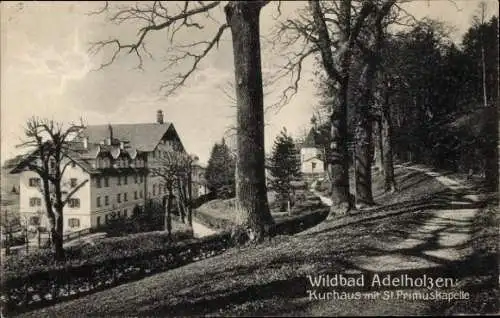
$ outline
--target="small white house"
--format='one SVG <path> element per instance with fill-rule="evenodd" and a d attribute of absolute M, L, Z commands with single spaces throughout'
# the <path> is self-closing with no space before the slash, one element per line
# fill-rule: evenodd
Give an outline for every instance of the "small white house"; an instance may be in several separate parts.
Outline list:
<path fill-rule="evenodd" d="M 321 174 L 325 172 L 324 165 L 324 161 L 321 159 L 322 155 L 320 149 L 316 148 L 301 148 L 301 172 L 304 174 Z"/>
<path fill-rule="evenodd" d="M 317 146 L 315 138 L 315 132 L 312 128 L 301 146 L 300 150 L 301 160 L 301 172 L 305 175 L 309 175 L 324 174 L 325 170 L 324 156 L 322 148 Z"/>

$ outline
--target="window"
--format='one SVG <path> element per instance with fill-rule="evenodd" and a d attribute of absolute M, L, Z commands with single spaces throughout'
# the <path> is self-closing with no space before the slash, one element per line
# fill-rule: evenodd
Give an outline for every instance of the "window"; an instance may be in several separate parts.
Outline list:
<path fill-rule="evenodd" d="M 312 165 L 312 169 L 315 169 L 316 168 L 316 164 L 317 163 L 313 162 L 310 164 Z"/>
<path fill-rule="evenodd" d="M 128 216 L 128 212 L 127 209 L 124 209 L 124 217 L 127 217 Z"/>
<path fill-rule="evenodd" d="M 101 197 L 98 196 L 97 198 L 97 202 L 96 200 L 97 207 L 101 207 Z"/>
<path fill-rule="evenodd" d="M 36 187 L 40 185 L 40 181 L 42 181 L 38 178 L 30 178 L 29 181 L 29 186 L 32 187 Z"/>
<path fill-rule="evenodd" d="M 30 206 L 32 207 L 37 206 L 41 206 L 41 198 L 40 198 L 32 197 L 34 198 L 30 198 Z"/>
<path fill-rule="evenodd" d="M 105 223 L 108 223 L 108 220 L 109 218 L 107 214 L 105 216 Z"/>
<path fill-rule="evenodd" d="M 143 198 L 143 191 L 141 190 L 139 194 L 140 198 Z"/>
<path fill-rule="evenodd" d="M 55 169 L 56 165 L 56 164 L 55 160 L 50 160 L 50 169 Z"/>
<path fill-rule="evenodd" d="M 105 204 L 106 206 L 109 205 L 109 197 L 107 196 L 105 196 Z"/>
<path fill-rule="evenodd" d="M 71 163 L 71 167 L 74 168 L 76 167 L 76 164 L 73 160 Z"/>
<path fill-rule="evenodd" d="M 158 189 L 158 194 L 161 195 L 161 187 L 159 184 Z"/>
<path fill-rule="evenodd" d="M 97 188 L 101 188 L 102 186 L 101 182 L 101 178 L 100 177 L 96 177 L 96 186 Z"/>
<path fill-rule="evenodd" d="M 121 193 L 117 194 L 117 202 L 120 203 L 121 203 L 121 194 L 119 194 Z"/>
<path fill-rule="evenodd" d="M 104 180 L 104 185 L 105 187 L 109 187 L 109 177 L 105 177 Z"/>
<path fill-rule="evenodd" d="M 144 176 L 140 175 L 139 183 L 142 183 L 143 181 L 143 177 Z"/>
<path fill-rule="evenodd" d="M 72 218 L 68 219 L 68 226 L 71 228 L 76 228 L 80 227 L 80 220 L 77 218 Z"/>
<path fill-rule="evenodd" d="M 68 206 L 71 208 L 79 208 L 80 206 L 80 199 L 76 198 L 71 198 L 68 202 Z"/>
<path fill-rule="evenodd" d="M 137 191 L 134 191 L 134 200 L 137 200 L 138 199 L 138 195 Z"/>
<path fill-rule="evenodd" d="M 101 224 L 101 218 L 99 215 L 97 218 L 97 226 L 100 226 Z"/>
<path fill-rule="evenodd" d="M 40 217 L 36 216 L 33 216 L 29 218 L 29 224 L 33 226 L 36 226 L 40 225 Z"/>
<path fill-rule="evenodd" d="M 153 196 L 157 195 L 156 194 L 156 184 L 154 184 L 153 187 Z"/>
<path fill-rule="evenodd" d="M 72 188 L 76 187 L 77 183 L 77 179 L 75 178 L 71 178 L 70 181 L 70 185 Z"/>
<path fill-rule="evenodd" d="M 117 179 L 117 185 L 121 185 L 121 176 L 118 176 Z"/>
<path fill-rule="evenodd" d="M 124 195 L 124 201 L 127 202 L 128 201 L 127 194 L 127 193 L 122 194 Z"/>
<path fill-rule="evenodd" d="M 134 175 L 134 183 L 137 184 L 138 182 L 138 176 L 136 175 Z"/>
<path fill-rule="evenodd" d="M 128 177 L 126 176 L 124 176 L 124 184 L 127 185 L 128 183 Z"/>
<path fill-rule="evenodd" d="M 121 216 L 121 211 L 118 211 L 118 218 L 122 217 Z"/>

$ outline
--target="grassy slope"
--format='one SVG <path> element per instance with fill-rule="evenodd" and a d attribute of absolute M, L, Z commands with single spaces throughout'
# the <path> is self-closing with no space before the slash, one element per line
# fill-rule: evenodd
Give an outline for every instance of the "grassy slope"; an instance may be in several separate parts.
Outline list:
<path fill-rule="evenodd" d="M 435 195 L 444 191 L 443 186 L 436 181 L 421 174 L 398 169 L 396 173 L 401 191 L 397 196 L 380 194 L 381 184 L 377 181 L 375 185 L 376 200 L 385 205 L 371 212 L 363 212 L 321 224 L 311 229 L 293 236 L 280 236 L 261 245 L 230 249 L 224 254 L 131 283 L 37 311 L 25 314 L 29 317 L 53 316 L 62 317 L 78 316 L 85 312 L 89 315 L 124 316 L 145 315 L 154 316 L 211 315 L 356 315 L 377 314 L 381 315 L 428 314 L 432 309 L 429 302 L 375 301 L 310 301 L 305 292 L 307 274 L 338 273 L 349 267 L 344 260 L 353 255 L 370 255 L 377 248 L 388 242 L 404 241 L 406 234 L 430 216 L 424 209 Z"/>

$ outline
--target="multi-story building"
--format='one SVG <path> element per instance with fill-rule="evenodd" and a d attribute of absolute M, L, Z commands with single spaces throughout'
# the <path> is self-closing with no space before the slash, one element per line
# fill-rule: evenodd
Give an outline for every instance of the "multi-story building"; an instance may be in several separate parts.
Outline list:
<path fill-rule="evenodd" d="M 61 164 L 66 165 L 62 183 L 63 195 L 76 190 L 64 208 L 64 228 L 65 232 L 103 225 L 110 219 L 120 217 L 130 217 L 136 207 L 142 207 L 148 199 L 160 201 L 167 193 L 162 177 L 151 173 L 150 167 L 161 163 L 167 152 L 172 150 L 185 153 L 185 149 L 172 123 L 163 122 L 163 112 L 158 110 L 156 123 L 136 124 L 91 125 L 86 127 L 80 132 L 79 136 L 69 143 L 68 158 Z M 41 187 L 42 179 L 28 167 L 36 161 L 36 156 L 29 156 L 13 169 L 11 173 L 20 173 L 20 216 L 29 221 L 30 225 L 48 226 Z"/>

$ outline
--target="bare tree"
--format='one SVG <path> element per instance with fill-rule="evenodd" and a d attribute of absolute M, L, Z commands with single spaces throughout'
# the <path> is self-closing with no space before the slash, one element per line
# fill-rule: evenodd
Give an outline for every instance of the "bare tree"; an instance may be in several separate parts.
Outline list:
<path fill-rule="evenodd" d="M 474 16 L 474 24 L 476 24 L 479 29 L 480 33 L 481 60 L 482 85 L 483 91 L 483 106 L 486 107 L 488 106 L 487 85 L 486 65 L 485 50 L 484 27 L 486 23 L 486 18 L 487 6 L 486 2 L 482 1 L 478 5 L 479 16 Z"/>
<path fill-rule="evenodd" d="M 355 170 L 356 206 L 373 205 L 373 200 L 371 176 L 373 139 L 372 141 L 373 126 L 374 83 L 376 79 L 377 70 L 380 64 L 380 58 L 381 50 L 384 40 L 385 19 L 396 2 L 396 0 L 386 0 L 380 5 L 374 5 L 372 13 L 368 18 L 366 25 L 368 27 L 363 30 L 363 37 L 358 38 L 356 42 L 360 50 L 362 58 L 362 72 L 358 83 L 360 95 L 356 105 L 356 119 Z"/>
<path fill-rule="evenodd" d="M 309 1 L 309 10 L 302 10 L 298 12 L 295 18 L 288 18 L 281 22 L 275 33 L 273 44 L 280 43 L 277 47 L 286 57 L 286 62 L 274 77 L 273 81 L 278 81 L 284 78 L 290 79 L 290 84 L 284 91 L 281 98 L 276 104 L 280 106 L 287 103 L 296 93 L 298 89 L 305 60 L 310 56 L 319 56 L 319 63 L 324 75 L 324 83 L 331 96 L 329 108 L 330 136 L 330 142 L 327 154 L 328 175 L 330 179 L 332 192 L 332 206 L 330 215 L 347 213 L 353 203 L 349 192 L 348 153 L 347 135 L 348 131 L 347 110 L 352 108 L 349 93 L 351 82 L 352 64 L 355 52 L 359 47 L 361 33 L 372 27 L 368 22 L 373 21 L 384 11 L 384 16 L 388 14 L 389 10 L 381 10 L 387 7 L 393 9 L 393 13 L 387 19 L 386 24 L 408 25 L 415 21 L 414 17 L 409 14 L 400 4 L 412 0 L 400 0 L 396 1 L 386 0 L 340 0 L 338 1 Z M 364 74 L 369 76 L 362 80 L 370 84 L 373 72 L 368 68 Z M 365 96 L 370 96 L 369 91 L 365 91 Z M 293 48 L 291 53 L 286 47 Z M 363 135 L 368 137 L 372 133 Z"/>
<path fill-rule="evenodd" d="M 138 67 L 142 67 L 144 53 L 150 55 L 145 42 L 149 34 L 158 31 L 168 32 L 170 38 L 168 64 L 165 70 L 169 70 L 177 63 L 191 61 L 187 71 L 175 75 L 160 86 L 168 96 L 183 86 L 209 52 L 216 48 L 225 30 L 231 29 L 235 71 L 235 86 L 237 102 L 237 179 L 236 185 L 237 209 L 241 216 L 241 226 L 247 229 L 247 236 L 252 240 L 259 241 L 264 237 L 274 222 L 268 207 L 264 168 L 264 120 L 262 79 L 259 22 L 260 10 L 271 1 L 229 1 L 224 7 L 226 21 L 218 27 L 217 31 L 210 40 L 195 41 L 182 45 L 175 45 L 175 35 L 180 30 L 204 28 L 204 24 L 214 20 L 211 13 L 223 4 L 219 1 L 208 2 L 200 1 L 185 1 L 181 7 L 178 3 L 164 3 L 160 1 L 149 3 L 140 3 L 119 8 L 113 13 L 108 4 L 96 14 L 110 13 L 109 18 L 111 22 L 121 23 L 125 22 L 139 24 L 137 39 L 132 43 L 123 43 L 117 38 L 98 42 L 93 45 L 93 50 L 100 51 L 105 48 L 112 48 L 110 59 L 102 64 L 101 68 L 114 63 L 120 52 L 125 51 L 138 57 Z"/>
<path fill-rule="evenodd" d="M 73 187 L 68 187 L 68 183 L 64 182 L 64 174 L 69 165 L 74 163 L 74 151 L 69 143 L 70 138 L 76 135 L 85 126 L 72 124 L 66 129 L 62 123 L 58 123 L 51 120 L 35 118 L 31 118 L 26 124 L 25 131 L 26 141 L 18 147 L 34 148 L 33 152 L 26 161 L 26 166 L 40 176 L 42 182 L 38 187 L 43 196 L 45 204 L 46 213 L 49 223 L 52 241 L 56 259 L 60 260 L 64 259 L 63 238 L 63 214 L 65 206 L 76 192 L 88 182 L 88 178 Z"/>
<path fill-rule="evenodd" d="M 171 215 L 174 196 L 174 190 L 177 194 L 176 198 L 178 209 L 182 222 L 185 223 L 186 214 L 190 213 L 187 207 L 189 204 L 189 198 L 186 187 L 189 182 L 189 176 L 191 172 L 191 166 L 194 158 L 183 152 L 171 150 L 163 152 L 163 154 L 149 167 L 152 176 L 161 177 L 163 182 L 161 185 L 167 190 L 167 194 L 163 201 L 163 207 L 165 212 L 164 221 L 164 226 L 166 231 L 171 235 Z M 189 216 L 188 218 L 190 223 L 191 216 Z M 192 226 L 191 222 L 189 225 Z"/>
<path fill-rule="evenodd" d="M 372 1 L 341 0 L 329 2 L 309 1 L 309 10 L 300 12 L 297 19 L 288 19 L 280 24 L 276 34 L 283 46 L 301 45 L 303 49 L 298 53 L 292 54 L 280 73 L 275 76 L 275 81 L 284 77 L 291 77 L 291 85 L 286 88 L 279 103 L 285 103 L 297 93 L 304 61 L 310 56 L 319 53 L 322 68 L 326 76 L 326 82 L 330 89 L 335 92 L 330 108 L 330 142 L 328 154 L 326 159 L 331 186 L 332 207 L 329 218 L 337 214 L 344 214 L 350 209 L 352 202 L 349 191 L 347 128 L 348 93 L 351 63 L 354 46 L 368 16 L 372 13 L 374 6 Z"/>

